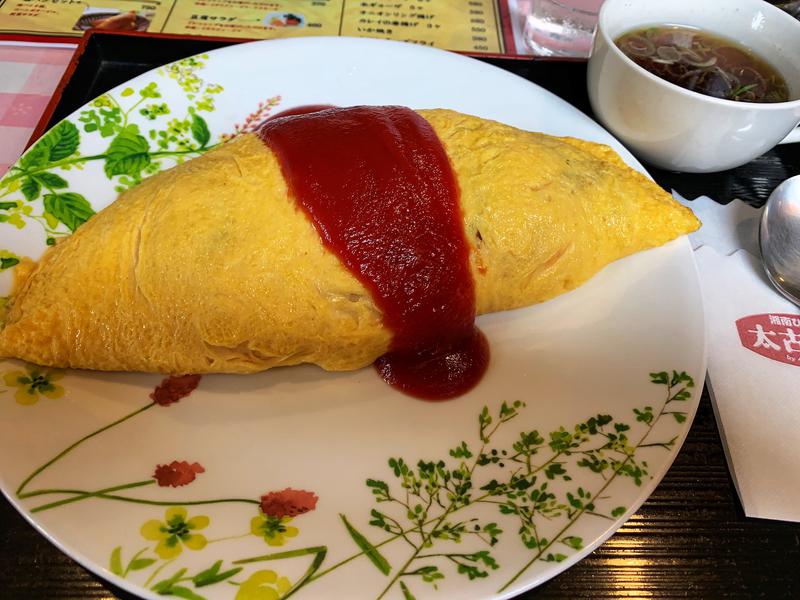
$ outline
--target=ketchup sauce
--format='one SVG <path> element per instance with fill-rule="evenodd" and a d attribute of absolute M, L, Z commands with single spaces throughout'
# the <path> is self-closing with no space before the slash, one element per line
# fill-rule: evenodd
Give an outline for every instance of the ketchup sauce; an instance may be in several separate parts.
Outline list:
<path fill-rule="evenodd" d="M 269 119 L 258 134 L 277 157 L 290 193 L 311 220 L 322 241 L 369 290 L 393 336 L 389 352 L 376 361 L 377 370 L 387 383 L 403 392 L 423 399 L 440 400 L 461 395 L 476 385 L 489 365 L 488 343 L 475 326 L 475 292 L 469 265 L 469 247 L 463 229 L 457 182 L 444 148 L 431 125 L 408 108 L 388 106 L 301 110 L 301 115 Z"/>
<path fill-rule="evenodd" d="M 303 105 L 290 108 L 275 114 L 268 117 L 265 121 L 272 120 L 284 117 L 302 115 L 320 111 L 328 109 L 335 108 L 333 105 L 321 104 L 317 104 L 313 105 Z"/>

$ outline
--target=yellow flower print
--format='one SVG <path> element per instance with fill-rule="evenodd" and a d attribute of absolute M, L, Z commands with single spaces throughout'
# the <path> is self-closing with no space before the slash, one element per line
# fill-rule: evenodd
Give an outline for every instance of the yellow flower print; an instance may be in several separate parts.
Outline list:
<path fill-rule="evenodd" d="M 18 200 L 9 204 L 16 204 L 6 208 L 0 222 L 6 222 L 14 226 L 18 229 L 22 229 L 26 226 L 25 218 L 30 217 L 33 209 L 30 205 L 26 205 L 23 201 Z M 0 259 L 5 259 L 5 264 L 1 268 L 8 268 L 7 264 L 9 259 L 14 259 L 19 263 L 19 257 L 10 251 L 4 250 L 0 250 Z"/>
<path fill-rule="evenodd" d="M 259 537 L 263 537 L 266 543 L 271 546 L 282 546 L 287 542 L 286 538 L 294 537 L 298 535 L 299 531 L 297 528 L 286 525 L 293 520 L 290 516 L 280 517 L 269 515 L 264 515 L 263 513 L 251 519 L 251 533 Z"/>
<path fill-rule="evenodd" d="M 99 108 L 113 108 L 115 103 L 110 98 L 108 94 L 103 94 L 92 101 L 92 105 Z"/>
<path fill-rule="evenodd" d="M 52 383 L 63 377 L 63 373 L 57 370 L 43 369 L 36 367 L 26 367 L 26 371 L 17 370 L 4 373 L 3 380 L 6 386 L 18 388 L 15 394 L 16 402 L 23 405 L 31 405 L 36 403 L 41 395 L 51 399 L 61 398 L 65 393 L 62 386 Z"/>
<path fill-rule="evenodd" d="M 241 584 L 234 600 L 277 600 L 285 595 L 291 587 L 291 584 L 286 577 L 279 577 L 278 574 L 270 570 L 261 570 L 252 574 L 248 580 Z"/>
<path fill-rule="evenodd" d="M 154 549 L 156 554 L 163 559 L 171 559 L 177 557 L 185 546 L 191 550 L 200 550 L 206 546 L 207 540 L 204 536 L 193 532 L 207 527 L 210 521 L 207 516 L 196 516 L 187 520 L 187 512 L 185 508 L 178 506 L 168 508 L 165 514 L 165 521 L 149 520 L 141 527 L 140 533 L 145 539 L 159 542 Z"/>

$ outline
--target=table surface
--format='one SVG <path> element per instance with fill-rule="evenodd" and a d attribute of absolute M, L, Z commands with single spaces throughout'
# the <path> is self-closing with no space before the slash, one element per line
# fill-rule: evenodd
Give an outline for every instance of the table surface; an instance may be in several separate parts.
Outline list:
<path fill-rule="evenodd" d="M 73 55 L 78 44 L 53 44 L 35 45 L 16 42 L 0 42 L 0 125 L 0 177 L 16 162 L 23 150 Z"/>
<path fill-rule="evenodd" d="M 573 599 L 634 597 L 663 598 L 800 598 L 800 524 L 745 518 L 729 473 L 707 390 L 704 390 L 696 417 L 686 441 L 669 472 L 639 511 L 603 545 L 569 570 L 520 597 L 527 599 Z M 5 499 L 0 499 L 0 598 L 46 598 L 50 599 L 133 598 L 95 577 L 52 546 L 21 517 Z M 649 169 L 658 183 L 690 199 L 705 194 L 724 204 L 737 197 L 756 207 L 763 204 L 771 190 L 786 177 L 800 173 L 800 144 L 781 146 L 738 169 L 711 175 L 688 175 Z M 591 116 L 585 85 L 585 63 L 570 63 L 488 60 L 550 90 Z M 142 71 L 155 65 L 137 64 L 132 69 Z M 178 53 L 192 54 L 185 44 Z"/>

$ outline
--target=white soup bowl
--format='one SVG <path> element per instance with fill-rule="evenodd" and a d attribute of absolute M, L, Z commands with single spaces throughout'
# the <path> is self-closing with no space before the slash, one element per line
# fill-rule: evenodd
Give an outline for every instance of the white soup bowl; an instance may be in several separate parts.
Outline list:
<path fill-rule="evenodd" d="M 588 91 L 592 107 L 599 120 L 638 157 L 658 167 L 685 172 L 715 172 L 739 166 L 766 152 L 784 139 L 800 138 L 800 131 L 794 129 L 800 121 L 800 21 L 761 0 L 728 0 L 721 2 L 706 0 L 606 0 L 600 12 L 597 31 L 588 67 Z M 776 103 L 749 103 L 716 98 L 688 90 L 659 78 L 633 62 L 615 45 L 614 40 L 631 31 L 654 25 L 678 25 L 702 30 L 730 39 L 751 50 L 771 64 L 784 77 L 789 87 L 790 101 Z"/>

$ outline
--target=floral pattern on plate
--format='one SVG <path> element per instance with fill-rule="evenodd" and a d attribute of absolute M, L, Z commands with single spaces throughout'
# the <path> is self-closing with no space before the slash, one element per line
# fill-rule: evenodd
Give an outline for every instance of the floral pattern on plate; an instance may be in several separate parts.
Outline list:
<path fill-rule="evenodd" d="M 162 516 L 147 520 L 139 530 L 142 539 L 156 544 L 137 551 L 123 566 L 121 545 L 112 549 L 108 569 L 124 579 L 137 570 L 150 573 L 142 585 L 161 595 L 171 595 L 198 600 L 203 598 L 198 589 L 225 581 L 240 586 L 235 598 L 284 598 L 355 559 L 364 557 L 389 580 L 376 597 L 383 598 L 396 584 L 406 599 L 416 597 L 411 588 L 426 584 L 436 588 L 449 570 L 470 580 L 489 577 L 499 567 L 491 549 L 505 533 L 515 531 L 529 554 L 510 577 L 497 590 L 502 592 L 538 561 L 562 563 L 572 551 L 584 549 L 584 540 L 569 531 L 580 518 L 598 518 L 613 521 L 626 512 L 626 506 L 615 506 L 605 492 L 616 478 L 630 478 L 638 487 L 649 474 L 647 462 L 636 456 L 640 449 L 650 447 L 672 450 L 678 435 L 666 438 L 650 437 L 661 418 L 684 424 L 687 413 L 682 406 L 691 396 L 694 380 L 683 371 L 650 373 L 651 383 L 664 388 L 660 400 L 633 410 L 630 421 L 599 413 L 579 423 L 542 434 L 537 429 L 520 431 L 509 448 L 492 444 L 496 431 L 518 417 L 525 408 L 524 402 L 502 403 L 494 416 L 486 405 L 477 417 L 477 437 L 469 443 L 463 440 L 449 450 L 447 457 L 410 464 L 401 456 L 387 459 L 395 483 L 370 477 L 365 481 L 376 505 L 371 511 L 369 524 L 384 533 L 382 541 L 372 542 L 341 513 L 341 523 L 360 551 L 333 565 L 326 565 L 327 546 L 316 546 L 231 560 L 229 569 L 221 559 L 194 575 L 185 567 L 171 566 L 185 550 L 204 551 L 211 542 L 204 533 L 212 523 L 208 515 L 189 513 L 186 507 L 232 503 L 253 503 L 259 512 L 250 520 L 249 534 L 262 538 L 269 547 L 293 546 L 300 532 L 293 519 L 315 509 L 319 499 L 312 491 L 289 489 L 265 493 L 260 499 L 236 498 L 172 501 L 127 496 L 120 492 L 146 486 L 179 487 L 191 484 L 205 470 L 201 464 L 178 461 L 156 466 L 152 478 L 93 490 L 59 489 L 30 489 L 34 479 L 82 444 L 155 407 L 168 407 L 190 395 L 200 382 L 200 376 L 168 377 L 153 390 L 149 403 L 74 442 L 25 478 L 15 492 L 20 500 L 67 496 L 31 507 L 32 514 L 91 499 L 168 506 Z M 253 572 L 243 583 L 232 580 L 248 564 L 295 559 L 302 556 L 313 557 L 306 573 L 294 583 L 270 570 Z M 400 540 L 411 546 L 407 559 L 400 565 L 391 565 L 379 548 Z M 578 469 L 592 473 L 592 485 L 577 485 L 562 495 L 548 489 L 552 481 L 570 482 Z M 493 521 L 471 513 L 471 508 L 484 504 L 498 508 Z M 456 552 L 451 548 L 439 549 L 440 541 L 465 545 Z M 539 529 L 546 522 L 557 530 L 550 538 Z M 175 573 L 163 579 L 156 578 L 169 566 Z M 3 380 L 15 379 L 21 371 L 9 371 Z M 221 539 L 240 538 L 233 532 Z"/>

